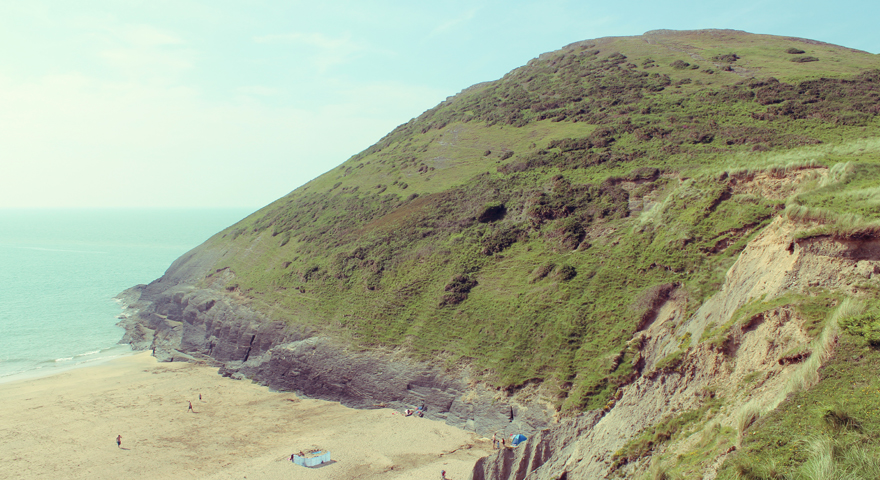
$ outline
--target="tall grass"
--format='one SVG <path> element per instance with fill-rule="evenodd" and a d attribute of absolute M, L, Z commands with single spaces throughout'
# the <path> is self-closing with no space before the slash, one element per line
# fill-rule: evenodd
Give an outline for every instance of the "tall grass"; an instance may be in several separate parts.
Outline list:
<path fill-rule="evenodd" d="M 880 479 L 880 458 L 878 458 L 877 452 L 861 445 L 855 445 L 847 449 L 844 453 L 844 463 L 851 465 L 851 472 L 861 478 L 870 479 Z"/>
<path fill-rule="evenodd" d="M 734 426 L 737 431 L 737 446 L 741 446 L 742 441 L 746 434 L 749 427 L 762 416 L 778 407 L 791 392 L 806 390 L 819 382 L 819 367 L 832 355 L 839 329 L 839 320 L 861 313 L 865 308 L 864 303 L 847 297 L 829 316 L 821 334 L 810 345 L 811 356 L 793 372 L 784 386 L 770 401 L 765 403 L 755 399 L 751 400 L 740 407 L 733 416 Z"/>
<path fill-rule="evenodd" d="M 808 459 L 798 470 L 794 478 L 798 480 L 875 480 L 880 478 L 880 459 L 875 451 L 862 445 L 865 439 L 857 437 L 838 437 L 834 438 L 822 435 L 810 439 L 806 441 L 810 455 Z"/>
<path fill-rule="evenodd" d="M 797 370 L 791 375 L 784 386 L 777 395 L 767 406 L 767 411 L 775 409 L 790 393 L 805 390 L 819 382 L 819 367 L 831 356 L 839 331 L 839 323 L 842 319 L 860 314 L 865 308 L 864 302 L 848 297 L 830 314 L 822 333 L 810 345 L 811 356 L 799 366 Z"/>
<path fill-rule="evenodd" d="M 646 480 L 673 480 L 675 479 L 665 467 L 655 464 L 644 478 Z"/>
<path fill-rule="evenodd" d="M 777 159 L 769 160 L 753 160 L 744 164 L 740 163 L 728 164 L 728 168 L 724 170 L 731 176 L 748 176 L 763 173 L 768 173 L 777 176 L 784 176 L 799 170 L 815 168 L 823 166 L 814 158 L 800 158 L 781 162 Z"/>
<path fill-rule="evenodd" d="M 833 450 L 833 443 L 830 438 L 822 436 L 812 439 L 808 443 L 810 453 L 809 458 L 800 468 L 798 478 L 805 480 L 833 480 L 841 478 L 844 472 L 840 472 L 834 460 Z"/>
<path fill-rule="evenodd" d="M 795 148 L 780 152 L 770 152 L 759 154 L 752 152 L 743 152 L 730 157 L 725 166 L 725 170 L 732 174 L 765 171 L 772 169 L 785 169 L 789 172 L 795 169 L 812 167 L 822 165 L 823 161 L 831 157 L 861 156 L 867 154 L 880 152 L 880 138 L 857 139 L 840 144 L 813 145 Z"/>
<path fill-rule="evenodd" d="M 867 219 L 857 214 L 847 213 L 843 214 L 833 211 L 816 207 L 807 206 L 794 203 L 789 203 L 782 214 L 787 218 L 798 223 L 815 223 L 819 225 L 799 232 L 796 237 L 801 239 L 827 235 L 842 238 L 852 238 L 875 237 L 880 236 L 880 221 Z"/>
<path fill-rule="evenodd" d="M 838 162 L 829 169 L 828 174 L 818 185 L 820 188 L 844 181 L 846 176 L 854 172 L 855 168 L 852 162 Z"/>
<path fill-rule="evenodd" d="M 737 431 L 737 447 L 740 447 L 749 427 L 750 426 L 761 417 L 765 410 L 760 403 L 755 398 L 739 408 L 734 417 L 734 425 Z"/>
<path fill-rule="evenodd" d="M 789 200 L 783 215 L 796 223 L 813 223 L 817 225 L 799 233 L 797 238 L 806 238 L 824 235 L 846 238 L 859 237 L 874 237 L 880 235 L 880 220 L 867 217 L 847 210 L 858 209 L 862 213 L 870 212 L 870 209 L 880 206 L 880 186 L 872 185 L 864 188 L 848 190 L 833 186 L 852 180 L 856 174 L 856 165 L 851 162 L 840 162 L 832 166 L 826 175 L 813 184 L 813 188 L 802 190 L 802 194 L 795 196 Z M 805 205 L 817 194 L 817 189 L 826 189 L 820 197 L 833 196 L 836 200 L 836 209 Z"/>

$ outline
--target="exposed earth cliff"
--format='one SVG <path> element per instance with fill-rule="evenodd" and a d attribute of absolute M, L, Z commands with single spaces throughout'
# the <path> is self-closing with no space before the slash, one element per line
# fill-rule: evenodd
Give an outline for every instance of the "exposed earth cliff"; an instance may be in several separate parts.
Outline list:
<path fill-rule="evenodd" d="M 394 130 L 374 146 L 217 235 L 176 261 L 160 280 L 127 291 L 126 341 L 165 360 L 196 360 L 216 363 L 224 374 L 358 407 L 425 405 L 427 416 L 486 435 L 524 433 L 533 438 L 476 464 L 474 479 L 540 479 L 657 476 L 693 478 L 787 478 L 824 468 L 872 479 L 869 463 L 877 459 L 880 425 L 867 414 L 880 404 L 865 394 L 834 395 L 837 385 L 880 391 L 869 372 L 880 363 L 880 309 L 876 301 L 880 285 L 880 59 L 875 55 L 808 40 L 709 30 L 589 40 L 544 55 L 497 81 L 473 86 Z M 817 467 L 807 451 L 830 445 L 829 461 Z"/>

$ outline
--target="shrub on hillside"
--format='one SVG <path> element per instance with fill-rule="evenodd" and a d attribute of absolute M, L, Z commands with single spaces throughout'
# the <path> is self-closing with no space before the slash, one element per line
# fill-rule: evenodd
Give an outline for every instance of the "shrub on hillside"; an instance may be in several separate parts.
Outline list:
<path fill-rule="evenodd" d="M 551 140 L 548 144 L 548 148 L 558 148 L 563 152 L 588 149 L 593 147 L 593 144 L 589 138 L 580 138 L 576 139 L 572 138 L 563 138 L 565 139 Z"/>
<path fill-rule="evenodd" d="M 557 274 L 558 278 L 562 281 L 567 281 L 573 279 L 577 274 L 576 268 L 570 265 L 564 265 L 559 268 Z"/>
<path fill-rule="evenodd" d="M 792 47 L 786 50 L 786 53 L 791 54 L 802 54 L 806 52 L 803 50 Z"/>
<path fill-rule="evenodd" d="M 618 52 L 617 52 L 610 55 L 601 61 L 604 63 L 611 64 L 618 64 L 623 63 L 627 58 L 626 56 Z"/>
<path fill-rule="evenodd" d="M 862 431 L 862 422 L 856 418 L 845 408 L 841 405 L 836 405 L 826 409 L 823 415 L 823 419 L 828 426 L 835 430 L 847 430 Z"/>
<path fill-rule="evenodd" d="M 481 251 L 484 255 L 491 255 L 495 253 L 499 253 L 513 244 L 517 241 L 519 233 L 518 229 L 512 228 L 508 229 L 499 229 L 484 238 L 481 243 L 483 247 Z"/>
<path fill-rule="evenodd" d="M 670 66 L 676 69 L 685 69 L 689 67 L 691 65 L 687 62 L 685 62 L 681 60 L 676 60 L 670 64 Z"/>
<path fill-rule="evenodd" d="M 771 77 L 764 82 L 757 84 L 760 85 L 755 92 L 755 99 L 761 105 L 768 105 L 780 103 L 784 101 L 797 98 L 798 92 L 796 88 L 792 85 L 780 82 L 776 79 Z"/>
<path fill-rule="evenodd" d="M 626 180 L 633 181 L 653 181 L 660 177 L 660 170 L 654 167 L 640 167 L 633 170 L 623 177 L 622 178 Z"/>
<path fill-rule="evenodd" d="M 457 305 L 467 299 L 469 291 L 479 283 L 476 280 L 466 275 L 459 274 L 453 277 L 449 283 L 444 287 L 444 291 L 449 292 L 442 297 L 439 306 Z"/>
<path fill-rule="evenodd" d="M 583 226 L 581 219 L 574 217 L 568 217 L 563 220 L 562 224 L 556 233 L 560 238 L 560 243 L 563 248 L 571 250 L 577 248 L 586 235 L 586 231 Z M 588 223 L 591 219 L 587 219 Z"/>
<path fill-rule="evenodd" d="M 671 131 L 671 130 L 655 126 L 643 126 L 635 129 L 632 133 L 635 138 L 640 141 L 648 141 L 654 138 L 662 138 L 668 135 Z"/>
<path fill-rule="evenodd" d="M 687 138 L 689 143 L 694 144 L 706 144 L 711 143 L 714 139 L 714 134 L 710 132 L 700 131 L 693 131 L 688 133 Z"/>
<path fill-rule="evenodd" d="M 726 63 L 731 63 L 741 58 L 735 53 L 728 53 L 730 54 L 718 55 L 712 58 L 714 61 Z"/>
<path fill-rule="evenodd" d="M 536 282 L 548 276 L 556 266 L 552 263 L 537 267 L 532 273 L 532 277 L 530 283 Z"/>
<path fill-rule="evenodd" d="M 281 234 L 281 238 L 280 245 L 278 245 L 282 247 L 289 243 L 290 238 L 291 234 L 290 230 L 286 230 Z"/>
<path fill-rule="evenodd" d="M 799 57 L 791 58 L 790 61 L 798 63 L 802 63 L 819 61 L 819 59 L 815 57 L 809 56 L 802 56 L 804 57 Z"/>
<path fill-rule="evenodd" d="M 484 206 L 483 211 L 477 216 L 477 221 L 481 223 L 487 223 L 497 221 L 503 219 L 507 212 L 506 207 L 504 204 L 494 202 Z"/>

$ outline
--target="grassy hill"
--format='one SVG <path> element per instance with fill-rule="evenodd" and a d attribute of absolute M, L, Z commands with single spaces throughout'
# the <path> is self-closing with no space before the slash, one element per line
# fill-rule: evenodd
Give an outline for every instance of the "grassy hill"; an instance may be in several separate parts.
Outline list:
<path fill-rule="evenodd" d="M 540 383 L 543 395 L 563 412 L 600 408 L 639 372 L 630 340 L 672 289 L 684 293 L 689 314 L 719 289 L 727 271 L 748 242 L 780 214 L 804 224 L 799 238 L 832 235 L 841 238 L 871 238 L 880 230 L 880 58 L 876 55 L 809 40 L 709 30 L 688 32 L 656 31 L 640 36 L 583 41 L 543 55 L 495 81 L 472 86 L 394 130 L 371 147 L 209 240 L 200 250 L 219 252 L 215 269 L 233 272 L 235 281 L 226 287 L 272 318 L 303 325 L 363 348 L 390 347 L 449 368 L 470 365 L 493 385 L 510 391 Z M 738 181 L 763 174 L 777 179 L 812 168 L 829 174 L 771 191 L 737 188 Z M 873 316 L 854 329 L 873 335 Z"/>

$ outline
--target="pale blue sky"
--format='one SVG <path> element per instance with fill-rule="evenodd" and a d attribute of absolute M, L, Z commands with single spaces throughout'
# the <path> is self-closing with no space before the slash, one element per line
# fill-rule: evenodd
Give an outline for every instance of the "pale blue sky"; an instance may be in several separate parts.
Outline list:
<path fill-rule="evenodd" d="M 496 79 L 538 55 L 577 41 L 606 36 L 638 35 L 653 29 L 732 28 L 757 33 L 805 37 L 876 53 L 880 52 L 879 1 L 683 1 L 433 1 L 311 1 L 79 0 L 75 2 L 0 0 L 0 207 L 261 207 L 335 166 L 379 139 L 391 129 L 474 83 Z"/>

